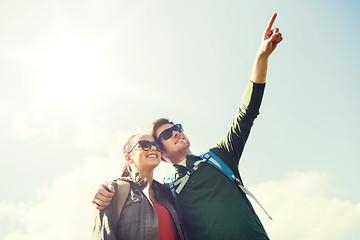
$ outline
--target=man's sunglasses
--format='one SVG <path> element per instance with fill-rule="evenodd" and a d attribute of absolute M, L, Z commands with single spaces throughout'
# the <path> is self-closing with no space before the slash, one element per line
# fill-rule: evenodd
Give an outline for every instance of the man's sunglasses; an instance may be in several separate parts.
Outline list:
<path fill-rule="evenodd" d="M 139 140 L 137 144 L 136 143 L 128 153 L 129 155 L 132 152 L 135 147 L 139 144 L 141 148 L 145 151 L 149 151 L 152 147 L 152 144 L 156 149 L 156 151 L 161 151 L 159 144 L 155 141 L 151 142 L 147 140 Z"/>
<path fill-rule="evenodd" d="M 173 131 L 176 131 L 181 133 L 182 131 L 183 133 L 183 129 L 181 124 L 176 124 L 170 128 L 167 129 L 160 133 L 159 137 L 158 138 L 159 141 L 161 137 L 162 139 L 167 140 L 171 138 L 173 134 Z"/>

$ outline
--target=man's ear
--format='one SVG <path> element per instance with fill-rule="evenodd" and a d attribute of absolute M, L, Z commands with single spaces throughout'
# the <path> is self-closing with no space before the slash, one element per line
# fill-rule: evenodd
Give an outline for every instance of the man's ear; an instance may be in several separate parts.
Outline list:
<path fill-rule="evenodd" d="M 125 155 L 125 159 L 129 164 L 133 163 L 133 161 L 130 155 L 131 154 L 127 154 Z"/>

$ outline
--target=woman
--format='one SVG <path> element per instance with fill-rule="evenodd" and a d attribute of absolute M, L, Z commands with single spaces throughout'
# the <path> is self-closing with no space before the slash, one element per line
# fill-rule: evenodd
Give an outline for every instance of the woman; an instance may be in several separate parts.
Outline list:
<path fill-rule="evenodd" d="M 174 199 L 168 188 L 154 180 L 153 175 L 154 169 L 160 164 L 161 158 L 161 152 L 158 144 L 151 135 L 140 133 L 130 137 L 124 146 L 123 151 L 125 159 L 125 165 L 120 180 L 130 183 L 129 192 L 117 223 L 117 211 L 116 202 L 119 201 L 115 197 L 109 207 L 101 211 L 97 211 L 96 219 L 94 224 L 93 239 L 134 239 L 139 240 L 143 239 L 150 240 L 165 240 L 186 239 L 183 231 L 181 227 L 180 219 L 174 207 Z M 119 180 L 119 179 L 112 181 L 112 184 Z"/>

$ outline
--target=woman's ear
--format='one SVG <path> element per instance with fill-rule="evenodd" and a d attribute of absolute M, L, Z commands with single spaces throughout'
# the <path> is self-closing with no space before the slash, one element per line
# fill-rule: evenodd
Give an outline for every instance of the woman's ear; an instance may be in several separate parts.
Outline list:
<path fill-rule="evenodd" d="M 125 155 L 125 159 L 129 164 L 133 163 L 133 161 L 130 155 L 131 154 L 127 154 Z"/>

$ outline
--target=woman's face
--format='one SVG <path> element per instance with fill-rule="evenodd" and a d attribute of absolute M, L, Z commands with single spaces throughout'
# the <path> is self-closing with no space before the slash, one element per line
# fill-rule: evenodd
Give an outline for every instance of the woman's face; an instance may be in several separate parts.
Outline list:
<path fill-rule="evenodd" d="M 145 171 L 151 171 L 159 165 L 161 161 L 161 152 L 153 145 L 151 145 L 149 150 L 147 151 L 143 150 L 139 143 L 138 142 L 143 140 L 151 142 L 155 141 L 153 137 L 151 135 L 147 134 L 142 134 L 133 138 L 132 145 L 132 147 L 134 147 L 131 152 L 127 158 L 128 162 L 138 171 L 140 172 Z"/>

